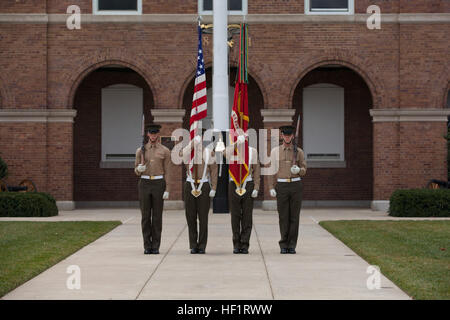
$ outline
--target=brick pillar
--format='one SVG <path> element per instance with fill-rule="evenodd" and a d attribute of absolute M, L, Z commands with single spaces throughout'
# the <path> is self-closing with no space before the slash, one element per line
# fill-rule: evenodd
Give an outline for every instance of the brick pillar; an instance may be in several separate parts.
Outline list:
<path fill-rule="evenodd" d="M 263 120 L 264 129 L 268 129 L 267 140 L 268 150 L 261 150 L 258 145 L 258 149 L 259 153 L 267 152 L 265 153 L 270 156 L 270 151 L 274 146 L 270 146 L 271 136 L 270 129 L 277 129 L 281 126 L 286 125 L 292 125 L 293 121 L 293 117 L 295 113 L 295 109 L 262 109 L 261 112 Z M 263 210 L 276 210 L 276 199 L 271 197 L 269 193 L 269 185 L 268 176 L 263 176 L 264 182 L 264 198 L 262 206 Z"/>
<path fill-rule="evenodd" d="M 56 199 L 59 209 L 70 210 L 74 208 L 73 197 L 73 157 L 72 153 L 73 147 L 73 120 L 76 110 L 24 109 L 2 109 L 0 113 L 1 131 L 0 150 L 9 167 L 10 175 L 8 179 L 8 184 L 17 185 L 24 179 L 31 179 L 35 184 L 38 191 L 50 193 Z"/>
<path fill-rule="evenodd" d="M 73 194 L 73 120 L 76 114 L 76 110 L 55 110 L 49 110 L 49 115 L 47 119 L 47 187 L 48 191 L 56 199 L 59 210 L 72 210 L 75 208 Z"/>
<path fill-rule="evenodd" d="M 185 109 L 152 109 L 151 112 L 154 119 L 154 123 L 160 124 L 162 127 L 160 133 L 162 139 L 170 140 L 172 133 L 175 129 L 179 129 L 183 127 L 183 119 L 185 115 Z M 169 200 L 166 200 L 164 205 L 166 209 L 183 209 L 184 205 L 182 199 L 182 165 L 177 166 L 171 163 L 171 169 L 170 167 L 171 177 L 170 181 L 166 180 L 167 184 L 170 184 L 171 192 L 170 190 Z M 175 140 L 171 143 L 175 144 Z"/>
<path fill-rule="evenodd" d="M 377 109 L 369 111 L 373 118 L 374 178 L 374 197 L 372 203 L 372 210 L 388 210 L 390 196 L 396 189 L 422 188 L 426 186 L 427 182 L 431 179 L 447 180 L 447 167 L 446 160 L 447 152 L 446 141 L 443 137 L 446 133 L 447 116 L 450 114 L 450 110 L 442 109 Z"/>

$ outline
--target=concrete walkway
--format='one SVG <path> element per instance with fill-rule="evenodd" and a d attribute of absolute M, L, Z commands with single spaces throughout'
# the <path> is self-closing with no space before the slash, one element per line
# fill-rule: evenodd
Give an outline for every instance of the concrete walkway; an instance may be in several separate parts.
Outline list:
<path fill-rule="evenodd" d="M 280 255 L 278 245 L 279 235 L 277 212 L 255 211 L 249 255 L 233 255 L 232 249 L 230 215 L 226 214 L 210 214 L 208 246 L 205 255 L 189 255 L 187 228 L 183 211 L 164 211 L 161 255 L 143 255 L 139 210 L 133 209 L 104 209 L 100 210 L 80 210 L 61 212 L 59 217 L 26 219 L 1 218 L 0 221 L 15 220 L 54 221 L 89 220 L 120 220 L 124 223 L 110 232 L 6 295 L 2 299 L 252 299 L 410 299 L 407 295 L 385 277 L 381 277 L 381 289 L 369 290 L 365 284 L 369 275 L 366 271 L 369 265 L 341 242 L 316 223 L 321 220 L 340 220 L 363 219 L 383 220 L 392 219 L 385 213 L 361 209 L 303 209 L 301 215 L 300 237 L 296 255 Z M 65 284 L 69 275 L 66 271 L 69 265 L 78 265 L 81 271 L 81 290 L 69 290 Z"/>

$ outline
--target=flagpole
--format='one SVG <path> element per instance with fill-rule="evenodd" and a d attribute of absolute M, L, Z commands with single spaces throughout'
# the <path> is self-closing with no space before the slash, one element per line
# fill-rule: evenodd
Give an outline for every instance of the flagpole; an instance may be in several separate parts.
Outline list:
<path fill-rule="evenodd" d="M 228 92 L 229 88 L 228 69 L 228 10 L 227 1 L 221 0 L 213 0 L 213 92 L 213 124 L 214 132 L 221 137 L 228 130 L 228 126 L 230 122 L 229 101 Z M 228 213 L 228 174 L 223 174 L 218 180 L 217 192 L 213 204 L 213 213 Z M 220 139 L 218 144 L 224 152 L 224 147 L 223 143 Z M 222 157 L 223 164 L 223 152 L 218 152 Z"/>
<path fill-rule="evenodd" d="M 227 24 L 228 12 L 227 1 L 219 0 L 213 0 L 213 17 L 214 21 L 213 38 L 213 121 L 214 129 L 218 131 L 225 131 L 228 129 L 229 119 L 229 105 L 228 90 L 229 86 L 228 75 L 228 45 L 227 41 L 228 35 L 228 28 Z"/>

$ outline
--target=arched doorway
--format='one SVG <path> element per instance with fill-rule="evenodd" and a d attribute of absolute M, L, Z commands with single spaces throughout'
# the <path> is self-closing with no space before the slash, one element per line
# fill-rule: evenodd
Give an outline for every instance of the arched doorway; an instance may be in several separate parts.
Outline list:
<path fill-rule="evenodd" d="M 130 201 L 138 201 L 137 186 L 137 178 L 133 172 L 135 149 L 142 143 L 141 131 L 142 115 L 144 111 L 146 123 L 152 122 L 151 110 L 154 106 L 153 94 L 145 79 L 138 73 L 130 68 L 115 64 L 101 67 L 91 72 L 82 80 L 77 89 L 74 97 L 73 108 L 77 110 L 77 115 L 74 122 L 74 171 L 74 197 L 77 207 L 89 206 L 130 205 Z"/>
<path fill-rule="evenodd" d="M 254 128 L 259 135 L 259 129 L 264 129 L 261 112 L 264 107 L 264 101 L 262 92 L 256 80 L 249 74 L 248 96 L 249 100 L 249 128 Z M 189 130 L 190 111 L 192 106 L 192 101 L 195 79 L 193 78 L 189 83 L 184 93 L 183 100 L 183 107 L 187 110 L 186 115 L 183 121 L 183 128 Z M 208 129 L 211 122 L 212 114 L 212 68 L 207 68 L 206 71 L 207 89 L 208 101 L 208 118 L 210 118 L 203 122 L 205 129 Z M 231 67 L 229 73 L 229 111 L 231 111 L 233 101 L 234 89 L 237 72 L 238 71 L 236 67 Z M 257 200 L 263 200 L 264 180 L 261 178 L 260 192 Z M 183 166 L 183 176 L 182 180 L 184 184 L 186 174 L 185 169 Z"/>
<path fill-rule="evenodd" d="M 373 196 L 373 154 L 372 123 L 369 111 L 373 105 L 371 92 L 365 81 L 358 73 L 347 67 L 340 65 L 325 65 L 312 70 L 301 79 L 296 88 L 293 97 L 293 106 L 296 110 L 295 120 L 301 115 L 301 129 L 299 143 L 304 150 L 308 166 L 308 174 L 304 181 L 305 187 L 303 197 L 304 201 L 343 201 L 352 206 L 369 206 Z"/>

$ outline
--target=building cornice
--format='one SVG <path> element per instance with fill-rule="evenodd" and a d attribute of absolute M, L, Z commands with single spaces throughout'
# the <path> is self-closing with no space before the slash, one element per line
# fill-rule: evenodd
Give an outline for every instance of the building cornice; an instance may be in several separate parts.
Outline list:
<path fill-rule="evenodd" d="M 68 122 L 72 123 L 77 111 L 72 109 L 45 109 L 41 110 L 37 109 L 0 109 L 0 123 L 11 122 Z"/>
<path fill-rule="evenodd" d="M 294 24 L 317 23 L 348 23 L 365 24 L 370 14 L 336 15 L 317 15 L 295 14 L 250 14 L 245 16 L 245 21 L 249 24 Z M 197 24 L 198 14 L 153 14 L 131 15 L 103 15 L 81 14 L 81 23 L 128 23 L 159 24 L 163 23 L 178 24 Z M 381 23 L 416 24 L 435 24 L 450 23 L 450 13 L 403 13 L 399 14 L 381 14 Z M 0 14 L 0 23 L 21 24 L 65 24 L 70 14 Z M 228 19 L 228 23 L 240 23 L 244 21 L 244 16 L 234 15 L 230 15 Z M 213 16 L 202 16 L 202 23 L 212 23 Z"/>
<path fill-rule="evenodd" d="M 372 117 L 372 122 L 447 122 L 448 118 L 446 117 L 450 116 L 450 109 L 371 109 L 370 114 Z"/>

